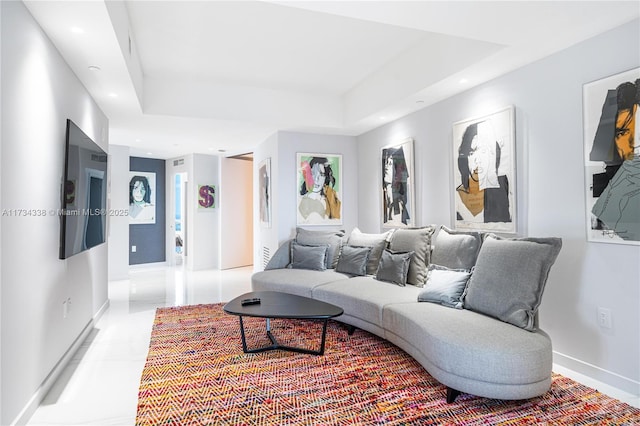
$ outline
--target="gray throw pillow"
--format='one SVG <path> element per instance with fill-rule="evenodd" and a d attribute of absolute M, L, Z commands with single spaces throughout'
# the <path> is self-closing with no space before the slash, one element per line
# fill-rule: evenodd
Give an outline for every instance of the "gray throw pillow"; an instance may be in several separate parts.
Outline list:
<path fill-rule="evenodd" d="M 291 252 L 291 243 L 294 241 L 291 239 L 286 241 L 281 245 L 280 245 L 276 251 L 270 259 L 264 269 L 265 270 L 279 269 L 286 268 L 290 264 Z"/>
<path fill-rule="evenodd" d="M 289 267 L 292 269 L 302 269 L 319 270 L 321 271 L 326 269 L 326 259 L 328 251 L 328 245 L 320 246 L 309 246 L 303 245 L 293 242 L 291 245 L 291 263 Z"/>
<path fill-rule="evenodd" d="M 431 238 L 436 226 L 428 226 L 422 228 L 408 229 L 404 228 L 395 230 L 392 234 L 389 249 L 394 252 L 407 252 L 412 251 L 414 254 L 410 264 L 407 279 L 407 283 L 420 287 L 425 284 L 427 273 L 427 267 L 430 262 L 430 252 Z"/>
<path fill-rule="evenodd" d="M 470 271 L 462 269 L 452 269 L 437 265 L 431 264 L 428 268 L 428 274 L 425 286 L 418 295 L 418 302 L 429 302 L 438 303 L 442 305 L 462 309 L 463 305 L 461 299 L 465 288 L 471 274 Z"/>
<path fill-rule="evenodd" d="M 470 270 L 475 264 L 482 242 L 481 233 L 472 231 L 453 231 L 442 225 L 439 231 L 432 239 L 432 244 L 431 263 L 447 267 L 453 269 L 463 269 Z"/>
<path fill-rule="evenodd" d="M 364 276 L 367 272 L 367 265 L 372 249 L 371 247 L 357 247 L 348 245 L 344 245 L 342 248 L 341 254 L 336 267 L 336 272 L 346 273 L 347 274 L 357 276 Z"/>
<path fill-rule="evenodd" d="M 480 250 L 474 271 L 463 296 L 464 308 L 489 315 L 532 332 L 536 329 L 535 319 L 550 269 L 558 256 L 563 241 L 559 238 L 525 238 L 505 239 L 492 234 L 486 234 Z"/>
<path fill-rule="evenodd" d="M 384 281 L 394 283 L 402 286 L 406 286 L 409 267 L 414 252 L 409 252 L 395 253 L 388 250 L 385 250 L 382 254 L 377 270 L 375 278 L 380 281 Z"/>
<path fill-rule="evenodd" d="M 312 246 L 313 245 L 328 245 L 329 247 L 326 262 L 326 268 L 328 269 L 335 268 L 340 254 L 340 249 L 342 245 L 345 234 L 344 230 L 333 231 L 321 230 L 309 230 L 297 227 L 296 232 L 296 236 L 295 241 L 300 244 Z"/>
<path fill-rule="evenodd" d="M 374 275 L 376 272 L 382 253 L 386 247 L 387 243 L 392 231 L 388 231 L 384 233 L 378 234 L 363 233 L 358 228 L 354 228 L 348 239 L 348 244 L 353 246 L 366 247 L 372 247 L 367 266 L 367 274 Z"/>

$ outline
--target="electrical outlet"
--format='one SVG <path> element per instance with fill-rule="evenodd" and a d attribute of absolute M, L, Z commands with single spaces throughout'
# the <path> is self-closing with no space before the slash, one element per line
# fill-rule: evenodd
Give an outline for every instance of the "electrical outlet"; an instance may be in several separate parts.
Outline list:
<path fill-rule="evenodd" d="M 137 250 L 137 246 L 133 245 L 131 247 L 131 252 L 135 253 Z"/>
<path fill-rule="evenodd" d="M 611 329 L 612 327 L 612 321 L 611 310 L 607 308 L 599 307 L 598 310 L 598 323 L 602 328 Z"/>

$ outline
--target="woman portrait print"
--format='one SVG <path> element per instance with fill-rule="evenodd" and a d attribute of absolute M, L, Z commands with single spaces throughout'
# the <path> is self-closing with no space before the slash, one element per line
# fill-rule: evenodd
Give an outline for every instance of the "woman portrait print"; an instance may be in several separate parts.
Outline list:
<path fill-rule="evenodd" d="M 298 154 L 299 175 L 298 207 L 298 224 L 341 224 L 342 204 L 340 197 L 339 178 L 338 174 L 341 164 L 341 156 L 322 156 L 310 154 Z"/>
<path fill-rule="evenodd" d="M 155 194 L 153 193 L 155 184 L 155 173 L 144 173 L 136 172 L 130 180 L 129 187 L 129 214 L 131 223 L 155 223 Z"/>

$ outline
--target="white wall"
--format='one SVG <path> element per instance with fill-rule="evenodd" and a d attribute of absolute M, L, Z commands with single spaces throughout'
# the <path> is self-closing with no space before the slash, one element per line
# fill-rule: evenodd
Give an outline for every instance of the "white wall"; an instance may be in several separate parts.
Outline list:
<path fill-rule="evenodd" d="M 349 136 L 324 135 L 288 132 L 279 132 L 260 145 L 254 152 L 254 184 L 257 189 L 257 167 L 263 159 L 271 157 L 272 181 L 272 229 L 263 228 L 256 234 L 254 270 L 262 270 L 261 249 L 268 246 L 272 255 L 281 243 L 295 236 L 297 200 L 297 178 L 296 153 L 301 152 L 310 153 L 343 154 L 342 192 L 343 224 L 336 226 L 317 226 L 308 228 L 325 229 L 343 229 L 349 232 L 357 226 L 358 210 L 358 156 L 356 138 Z M 259 211 L 254 213 L 254 224 L 259 227 Z"/>
<path fill-rule="evenodd" d="M 221 221 L 225 224 L 220 228 L 220 247 L 225 249 L 220 250 L 220 269 L 226 269 L 252 265 L 253 259 L 253 161 L 229 158 L 220 158 L 221 185 L 216 188 L 219 196 L 215 206 L 220 210 Z"/>
<path fill-rule="evenodd" d="M 166 160 L 166 177 L 167 199 L 166 206 L 167 228 L 167 244 L 166 251 L 169 265 L 175 253 L 175 233 L 173 225 L 175 198 L 174 180 L 176 173 L 186 173 L 188 182 L 186 196 L 186 235 L 185 239 L 186 247 L 185 264 L 188 270 L 219 269 L 220 243 L 220 209 L 217 207 L 213 209 L 198 209 L 198 185 L 212 184 L 220 188 L 220 161 L 218 156 L 198 154 L 189 154 L 189 155 Z M 182 160 L 184 164 L 173 166 L 174 160 Z"/>
<path fill-rule="evenodd" d="M 277 216 L 279 201 L 282 195 L 277 191 L 276 182 L 280 179 L 279 167 L 280 161 L 278 157 L 278 133 L 274 133 L 254 150 L 253 187 L 259 189 L 259 182 L 258 169 L 262 161 L 269 158 L 271 163 L 271 190 L 270 199 L 272 219 L 270 228 L 261 226 L 259 212 L 260 200 L 258 191 L 254 189 L 254 206 L 258 206 L 254 214 L 254 259 L 253 263 L 255 271 L 262 270 L 265 262 L 274 254 L 279 245 L 278 230 L 280 226 Z M 265 254 L 265 248 L 268 254 Z"/>
<path fill-rule="evenodd" d="M 193 154 L 193 172 L 190 178 L 190 191 L 187 199 L 189 203 L 189 214 L 192 219 L 189 233 L 192 243 L 188 264 L 192 270 L 210 269 L 219 269 L 220 243 L 220 209 L 197 209 L 197 194 L 199 185 L 212 184 L 219 189 L 221 180 L 219 157 L 209 155 Z"/>
<path fill-rule="evenodd" d="M 41 216 L 2 216 L 1 221 L 1 337 L 1 425 L 27 418 L 36 408 L 50 374 L 81 334 L 91 325 L 94 315 L 107 304 L 107 244 L 103 244 L 65 260 L 58 260 L 60 223 L 55 211 L 61 207 L 61 189 L 63 177 L 66 119 L 70 118 L 89 136 L 106 151 L 108 146 L 108 121 L 21 2 L 0 2 L 1 14 L 2 134 L 1 182 L 2 208 L 7 209 L 31 209 L 45 213 Z M 63 302 L 70 299 L 71 303 L 67 318 L 63 318 Z"/>
<path fill-rule="evenodd" d="M 359 224 L 364 231 L 377 231 L 380 223 L 379 150 L 382 145 L 409 137 L 415 138 L 418 216 L 418 224 L 452 224 L 451 185 L 452 155 L 451 150 L 452 124 L 463 119 L 485 114 L 507 105 L 516 106 L 517 191 L 518 229 L 520 235 L 563 237 L 563 248 L 550 274 L 541 308 L 541 327 L 550 334 L 554 348 L 554 362 L 635 394 L 640 395 L 640 247 L 586 242 L 582 104 L 583 84 L 640 66 L 640 25 L 638 20 L 602 35 L 358 137 L 359 176 Z M 612 309 L 614 329 L 606 330 L 598 326 L 596 313 L 599 306 Z"/>
<path fill-rule="evenodd" d="M 357 226 L 358 210 L 358 197 L 357 190 L 358 168 L 357 147 L 355 137 L 311 134 L 287 132 L 278 132 L 278 178 L 275 182 L 279 196 L 277 203 L 279 212 L 274 217 L 280 224 L 278 236 L 280 242 L 295 236 L 297 204 L 297 173 L 296 154 L 300 152 L 310 153 L 343 154 L 342 189 L 343 224 L 338 226 L 320 226 L 308 228 L 327 229 L 344 229 L 348 232 Z"/>
<path fill-rule="evenodd" d="M 128 279 L 129 269 L 129 217 L 125 215 L 111 215 L 108 219 L 108 245 L 109 249 L 108 276 L 110 281 Z M 128 212 L 129 206 L 129 194 L 128 190 L 129 180 L 129 147 L 111 144 L 109 148 L 110 183 L 109 190 L 109 207 L 115 212 Z"/>

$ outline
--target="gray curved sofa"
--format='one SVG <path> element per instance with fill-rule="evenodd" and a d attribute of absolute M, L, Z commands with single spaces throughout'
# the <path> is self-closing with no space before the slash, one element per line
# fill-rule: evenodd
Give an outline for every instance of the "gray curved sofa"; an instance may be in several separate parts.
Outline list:
<path fill-rule="evenodd" d="M 537 311 L 549 271 L 560 250 L 562 240 L 555 238 L 533 238 L 505 239 L 494 235 L 452 231 L 444 227 L 430 227 L 413 230 L 399 230 L 382 234 L 364 234 L 355 229 L 348 239 L 343 233 L 322 231 L 315 237 L 311 231 L 298 229 L 296 238 L 281 245 L 265 269 L 252 275 L 253 291 L 278 291 L 309 297 L 331 303 L 343 308 L 345 314 L 335 319 L 350 326 L 350 334 L 356 327 L 368 331 L 395 344 L 417 360 L 434 378 L 447 387 L 447 401 L 452 403 L 461 392 L 496 399 L 526 399 L 545 394 L 551 385 L 552 345 L 549 336 L 537 327 Z M 381 266 L 389 256 L 408 251 L 412 254 L 406 283 L 383 281 L 377 278 L 385 276 Z M 354 274 L 351 265 L 343 266 L 340 258 L 352 248 L 359 250 L 362 246 L 370 248 L 362 274 Z M 302 257 L 297 249 L 318 246 L 328 248 L 326 257 L 315 265 L 318 269 L 306 269 L 310 264 L 297 262 Z M 441 277 L 472 270 L 467 282 L 458 286 L 453 298 L 448 288 L 442 293 Z M 434 273 L 436 269 L 446 271 L 438 274 Z M 331 241 L 324 239 L 329 234 Z"/>

